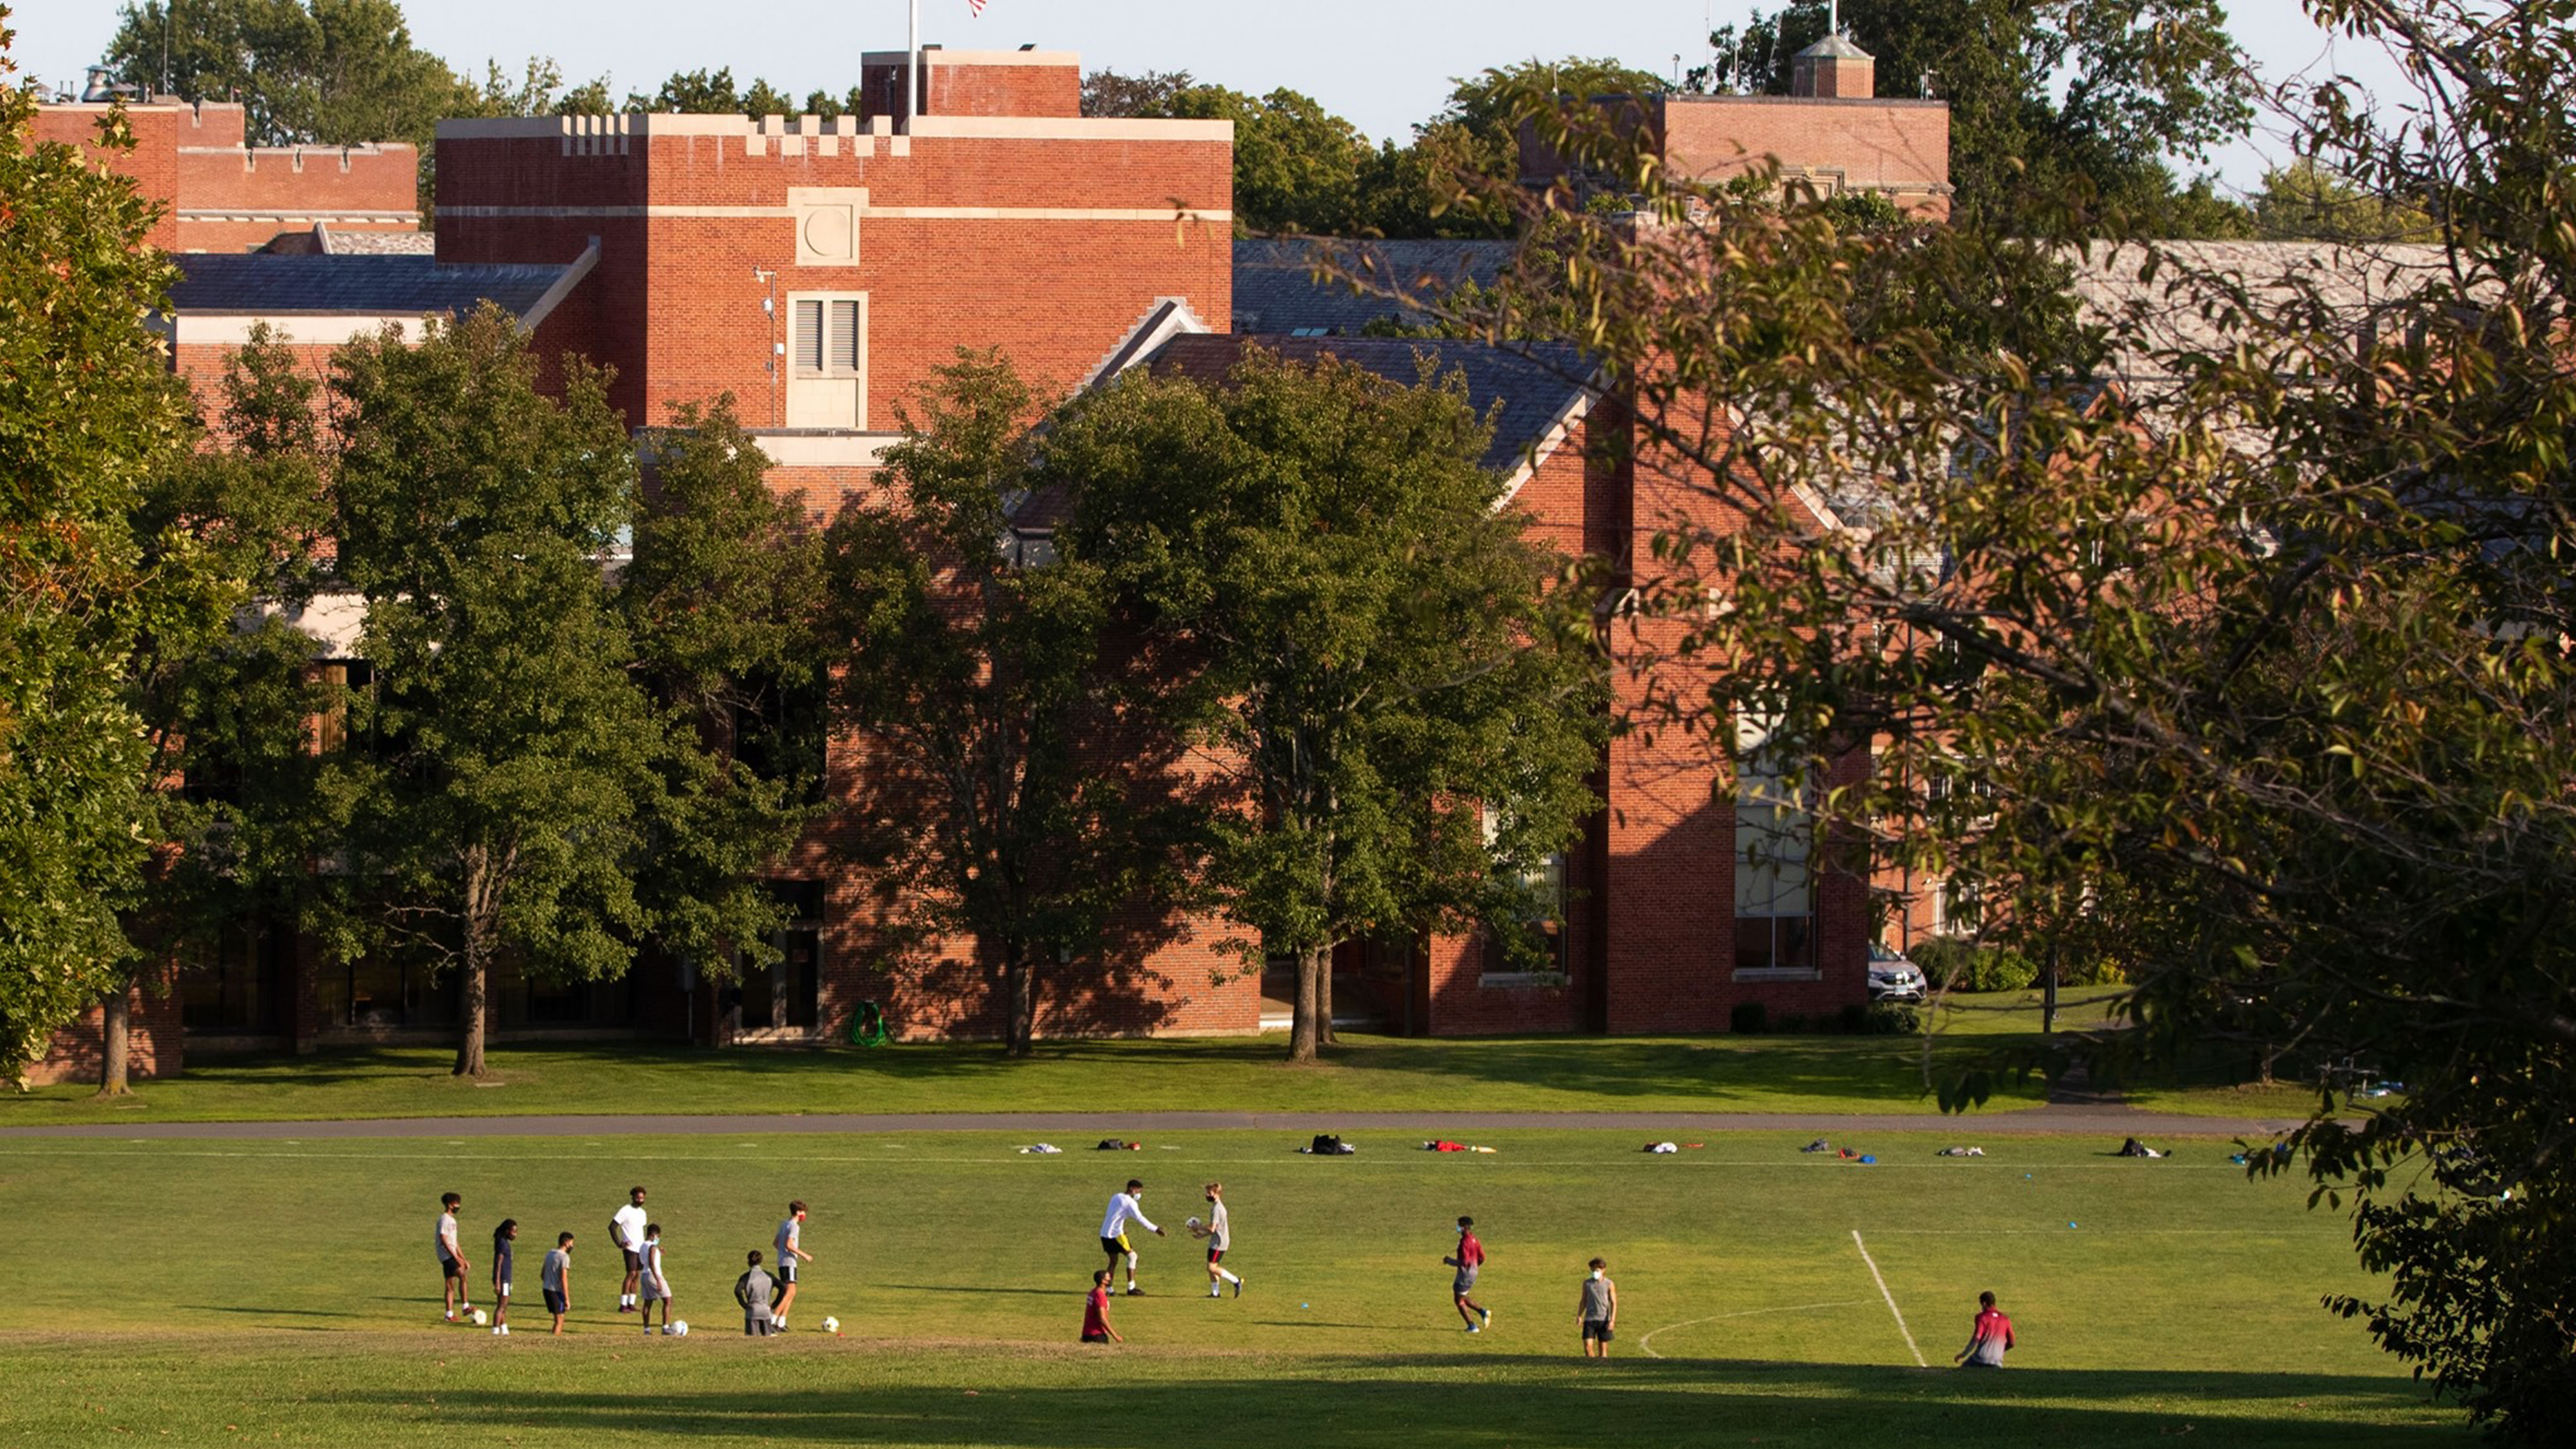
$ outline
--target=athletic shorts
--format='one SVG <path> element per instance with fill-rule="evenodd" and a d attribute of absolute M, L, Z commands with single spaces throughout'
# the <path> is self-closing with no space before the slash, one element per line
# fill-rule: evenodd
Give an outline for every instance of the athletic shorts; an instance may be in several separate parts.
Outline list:
<path fill-rule="evenodd" d="M 644 1301 L 668 1301 L 670 1297 L 667 1285 L 657 1284 L 647 1278 L 640 1286 L 640 1298 Z"/>
<path fill-rule="evenodd" d="M 1479 1270 L 1474 1267 L 1462 1267 L 1457 1270 L 1453 1283 L 1453 1296 L 1462 1296 L 1470 1292 L 1476 1284 Z"/>
<path fill-rule="evenodd" d="M 1133 1251 L 1126 1236 L 1122 1234 L 1115 1238 L 1101 1238 L 1099 1242 L 1105 1253 L 1113 1259 L 1120 1259 Z"/>
<path fill-rule="evenodd" d="M 1216 1264 L 1221 1262 L 1227 1249 L 1213 1246 L 1207 1250 L 1206 1259 L 1211 1264 Z"/>
<path fill-rule="evenodd" d="M 547 1311 L 551 1314 L 564 1315 L 570 1312 L 568 1295 L 562 1291 L 551 1289 L 542 1290 Z"/>
<path fill-rule="evenodd" d="M 777 1266 L 776 1279 L 782 1287 L 794 1285 L 797 1281 L 797 1262 L 791 1257 L 780 1262 Z"/>
<path fill-rule="evenodd" d="M 441 1258 L 440 1262 L 443 1278 L 448 1279 L 462 1279 L 463 1266 L 459 1261 L 449 1258 Z"/>
<path fill-rule="evenodd" d="M 1105 1333 L 1084 1333 L 1081 1340 L 1086 1343 L 1106 1343 L 1110 1341 L 1109 1336 Z"/>
<path fill-rule="evenodd" d="M 1596 1341 L 1607 1343 L 1613 1340 L 1614 1331 L 1606 1321 L 1587 1320 L 1582 1323 L 1582 1336 L 1585 1341 Z"/>
<path fill-rule="evenodd" d="M 494 1285 L 495 1296 L 500 1299 L 505 1300 L 511 1295 L 511 1282 L 507 1280 L 501 1280 Z"/>
<path fill-rule="evenodd" d="M 621 1248 L 625 1269 L 630 1273 L 640 1272 L 643 1266 L 643 1259 L 641 1254 L 634 1250 Z"/>

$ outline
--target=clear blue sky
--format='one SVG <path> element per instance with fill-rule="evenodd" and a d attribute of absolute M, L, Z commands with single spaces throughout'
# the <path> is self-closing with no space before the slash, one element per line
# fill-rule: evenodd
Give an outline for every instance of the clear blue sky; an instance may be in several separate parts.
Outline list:
<path fill-rule="evenodd" d="M 1086 68 L 1188 70 L 1201 79 L 1257 93 L 1284 86 L 1311 94 L 1374 137 L 1400 137 L 1441 105 L 1453 78 L 1533 56 L 1606 55 L 1661 74 L 1702 60 L 1708 23 L 1742 18 L 1754 0 L 1288 0 L 990 0 L 981 18 L 970 17 L 967 0 L 921 0 L 923 39 L 957 48 L 1012 48 L 1024 43 L 1081 52 Z M 406 0 L 415 41 L 464 68 L 494 57 L 514 72 L 529 55 L 551 55 L 574 80 L 607 74 L 616 93 L 651 87 L 674 70 L 727 67 L 744 83 L 757 74 L 795 94 L 852 83 L 859 51 L 905 44 L 905 0 Z M 2344 70 L 2377 85 L 2394 75 L 2384 56 L 2348 43 L 2337 49 L 2305 20 L 2294 0 L 2237 0 L 2232 28 L 2268 77 Z M 76 82 L 116 28 L 117 0 L 0 0 L 11 5 L 20 68 L 49 82 Z M 2226 181 L 2249 186 L 2264 169 L 2260 150 L 2240 147 L 2216 159 Z"/>

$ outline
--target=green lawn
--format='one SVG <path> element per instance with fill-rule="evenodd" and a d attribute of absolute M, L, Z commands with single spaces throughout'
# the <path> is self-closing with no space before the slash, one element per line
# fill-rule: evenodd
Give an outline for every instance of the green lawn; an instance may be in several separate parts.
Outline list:
<path fill-rule="evenodd" d="M 2471 1436 L 2317 1298 L 2365 1284 L 2338 1218 L 2307 1211 L 2297 1183 L 2248 1183 L 2212 1141 L 2158 1163 L 2112 1159 L 2091 1139 L 1988 1139 L 1983 1159 L 1939 1159 L 1923 1136 L 1853 1137 L 1874 1167 L 1798 1154 L 1791 1134 L 1717 1134 L 1675 1157 L 1643 1156 L 1632 1133 L 1557 1130 L 1490 1133 L 1494 1156 L 1433 1156 L 1390 1134 L 1365 1135 L 1354 1159 L 1300 1158 L 1288 1133 L 1183 1133 L 1131 1153 L 1023 1157 L 1002 1134 L 142 1143 L 16 1139 L 0 1154 L 0 1443 L 598 1444 L 613 1435 L 681 1434 L 701 1443 L 1313 1446 L 1960 1442 L 2108 1444 L 2187 1434 L 2194 1444 L 2469 1444 Z M 479 1268 L 493 1220 L 521 1220 L 521 1331 L 508 1340 L 438 1325 L 429 1235 L 441 1189 L 464 1193 L 468 1248 Z M 604 1221 L 632 1181 L 649 1186 L 691 1339 L 643 1339 L 614 1314 Z M 1142 1242 L 1146 1297 L 1118 1303 L 1124 1348 L 1072 1344 L 1102 1202 L 1131 1173 L 1173 1238 Z M 809 1201 L 812 1266 L 791 1337 L 746 1343 L 726 1289 L 791 1194 Z M 1196 1183 L 1227 1180 L 1246 1295 L 1212 1302 L 1177 1220 L 1197 1209 Z M 1460 1212 L 1475 1214 L 1492 1254 L 1479 1295 L 1496 1313 L 1488 1334 L 1461 1333 L 1439 1261 Z M 1622 1294 L 1618 1361 L 1578 1360 L 1571 1311 L 1583 1259 L 1607 1255 Z M 578 1231 L 575 1335 L 532 1335 L 534 1261 L 558 1227 Z M 2023 1338 L 2005 1374 L 1944 1373 L 1980 1288 L 1998 1292 Z M 826 1312 L 845 1320 L 845 1339 L 812 1331 Z"/>
<path fill-rule="evenodd" d="M 1673 1038 L 1537 1037 L 1433 1041 L 1348 1034 L 1324 1065 L 1287 1066 L 1284 1037 L 1041 1043 L 1033 1060 L 1011 1063 L 989 1045 L 905 1045 L 874 1049 L 712 1052 L 643 1044 L 495 1049 L 492 1080 L 469 1084 L 448 1075 L 453 1053 L 429 1048 L 342 1050 L 298 1058 L 197 1059 L 178 1080 L 143 1083 L 135 1099 L 99 1104 L 77 1084 L 0 1097 L 0 1127 L 84 1122 L 354 1120 L 437 1115 L 835 1113 L 1173 1110 L 1278 1111 L 1672 1111 L 1937 1114 L 1923 1088 L 1920 1038 L 1800 1036 Z M 1997 1100 L 1996 1109 L 2037 1104 L 2035 1085 Z M 1988 1042 L 1963 1038 L 1942 1050 L 1982 1050 Z"/>

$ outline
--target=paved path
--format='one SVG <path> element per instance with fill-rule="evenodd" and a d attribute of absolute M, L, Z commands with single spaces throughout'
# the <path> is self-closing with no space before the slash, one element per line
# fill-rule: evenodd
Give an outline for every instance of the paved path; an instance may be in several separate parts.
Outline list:
<path fill-rule="evenodd" d="M 2221 1118 L 2146 1113 L 2114 1105 L 2059 1105 L 2027 1110 L 1960 1115 L 1608 1112 L 1579 1113 L 1421 1112 L 1209 1112 L 924 1114 L 503 1116 L 316 1121 L 94 1124 L 0 1128 L 0 1141 L 40 1138 L 310 1140 L 354 1138 L 595 1137 L 622 1135 L 864 1134 L 983 1131 L 1065 1139 L 1069 1147 L 1102 1137 L 1214 1129 L 1278 1131 L 1284 1133 L 1398 1131 L 1450 1135 L 1504 1129 L 1617 1129 L 1661 1136 L 1741 1131 L 1789 1131 L 1835 1138 L 1857 1134 L 1918 1133 L 1960 1138 L 2060 1134 L 2156 1137 L 2267 1138 L 2298 1124 L 2294 1120 Z"/>

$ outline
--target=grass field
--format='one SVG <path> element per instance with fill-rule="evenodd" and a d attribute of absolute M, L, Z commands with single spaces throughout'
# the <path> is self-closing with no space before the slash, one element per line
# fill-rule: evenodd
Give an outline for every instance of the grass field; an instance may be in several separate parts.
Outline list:
<path fill-rule="evenodd" d="M 711 1052 L 640 1043 L 494 1049 L 490 1082 L 461 1082 L 448 1074 L 453 1052 L 431 1048 L 340 1050 L 309 1056 L 194 1060 L 179 1079 L 142 1083 L 135 1098 L 99 1104 L 77 1083 L 0 1096 L 0 1127 L 112 1121 L 356 1120 L 414 1116 L 636 1113 L 866 1113 L 1151 1110 L 1296 1111 L 1672 1111 L 1937 1114 L 1923 1086 L 1921 1038 L 1800 1036 L 1669 1038 L 1538 1037 L 1431 1041 L 1350 1033 L 1322 1065 L 1286 1065 L 1284 1037 L 1042 1042 L 1032 1060 L 1008 1062 L 990 1045 L 905 1045 L 869 1050 Z M 2039 1103 L 2034 1083 L 1998 1097 L 1990 1111 Z M 1941 1050 L 1983 1051 L 1993 1039 L 1964 1036 Z"/>
<path fill-rule="evenodd" d="M 1939 1159 L 1923 1134 L 1852 1140 L 1881 1159 L 1867 1167 L 1800 1154 L 1787 1134 L 1726 1133 L 1673 1157 L 1646 1157 L 1629 1133 L 1530 1130 L 1491 1133 L 1494 1156 L 1433 1156 L 1381 1134 L 1348 1159 L 1300 1158 L 1286 1134 L 1192 1132 L 1128 1153 L 1022 1157 L 1001 1134 L 233 1142 L 3 1141 L 0 1159 L 0 1443 L 586 1444 L 643 1432 L 704 1443 L 1312 1446 L 1981 1442 L 2077 1445 L 2173 1436 L 2224 1444 L 2468 1444 L 2471 1436 L 2317 1299 L 2362 1284 L 2340 1219 L 2308 1212 L 2295 1184 L 2246 1182 L 2213 1139 L 2157 1163 L 2107 1158 L 2105 1141 L 1988 1139 L 1983 1159 Z M 527 1306 L 512 1339 L 439 1326 L 429 1240 L 439 1190 L 464 1193 L 468 1251 L 479 1268 L 494 1220 L 521 1220 L 521 1289 L 531 1304 L 538 1246 L 576 1230 L 576 1334 L 550 1341 Z M 1142 1243 L 1146 1297 L 1118 1302 L 1124 1348 L 1073 1344 L 1101 1204 L 1132 1173 L 1172 1238 Z M 691 1339 L 650 1339 L 618 1326 L 605 1219 L 632 1182 L 648 1185 Z M 790 1196 L 809 1201 L 812 1264 L 791 1337 L 745 1342 L 727 1290 Z M 1180 1223 L 1207 1177 L 1227 1180 L 1246 1295 L 1212 1302 Z M 1621 1290 L 1619 1358 L 1604 1366 L 1577 1358 L 1572 1306 L 1583 1259 L 1606 1255 Z M 1492 1254 L 1479 1295 L 1497 1315 L 1488 1334 L 1461 1333 L 1439 1261 L 1460 1212 L 1474 1214 Z M 1943 1372 L 1981 1288 L 1999 1293 L 2023 1340 L 2005 1374 Z M 811 1331 L 826 1312 L 843 1319 L 848 1338 Z"/>

